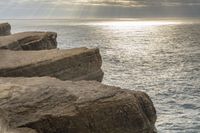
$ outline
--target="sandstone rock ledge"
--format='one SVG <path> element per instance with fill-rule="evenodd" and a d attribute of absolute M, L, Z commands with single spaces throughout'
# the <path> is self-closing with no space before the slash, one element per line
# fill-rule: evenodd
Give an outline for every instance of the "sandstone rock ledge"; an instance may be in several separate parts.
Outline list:
<path fill-rule="evenodd" d="M 24 32 L 22 33 L 18 33 L 7 36 L 0 37 L 0 49 L 20 50 L 44 50 L 57 48 L 57 43 L 56 39 L 57 37 L 57 33 L 51 32 Z"/>
<path fill-rule="evenodd" d="M 54 77 L 58 78 L 62 80 L 93 80 L 102 81 L 103 75 L 103 73 L 101 69 L 102 61 L 99 51 L 99 49 L 76 48 L 75 49 L 65 50 L 61 50 L 55 49 L 51 50 L 33 51 L 16 51 L 4 50 L 0 50 L 0 77 L 38 77 L 47 76 Z"/>
<path fill-rule="evenodd" d="M 156 112 L 152 102 L 148 96 L 145 93 L 122 89 L 110 86 L 107 86 L 95 81 L 62 81 L 52 78 L 45 77 L 41 78 L 0 78 L 0 108 L 8 114 L 6 119 L 9 121 L 9 126 L 13 128 L 24 127 L 35 129 L 39 133 L 154 133 L 154 126 L 156 119 Z"/>
<path fill-rule="evenodd" d="M 0 23 L 0 36 L 4 36 L 12 34 L 11 33 L 11 25 L 8 23 Z"/>

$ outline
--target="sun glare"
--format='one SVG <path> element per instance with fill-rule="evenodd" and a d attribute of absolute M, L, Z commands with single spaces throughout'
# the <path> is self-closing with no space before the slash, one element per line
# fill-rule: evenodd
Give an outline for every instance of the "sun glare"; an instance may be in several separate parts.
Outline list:
<path fill-rule="evenodd" d="M 127 27 L 131 26 L 132 28 L 132 26 L 137 27 L 141 27 L 152 26 L 167 25 L 181 24 L 181 22 L 175 21 L 112 21 L 108 22 L 102 22 L 97 25 L 107 26 L 120 27 Z"/>
<path fill-rule="evenodd" d="M 100 26 L 105 28 L 108 29 L 126 29 L 139 28 L 152 27 L 156 26 L 169 25 L 177 25 L 183 23 L 180 21 L 163 21 L 165 20 L 159 21 L 139 21 L 135 20 L 137 21 L 104 21 L 96 23 L 92 23 L 92 25 L 90 22 L 90 25 Z"/>

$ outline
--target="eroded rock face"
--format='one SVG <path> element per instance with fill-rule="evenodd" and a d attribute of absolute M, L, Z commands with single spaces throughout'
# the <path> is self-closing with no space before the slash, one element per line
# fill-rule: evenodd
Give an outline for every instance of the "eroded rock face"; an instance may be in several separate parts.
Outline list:
<path fill-rule="evenodd" d="M 8 23 L 0 23 L 0 36 L 4 36 L 12 34 L 11 33 L 11 25 Z"/>
<path fill-rule="evenodd" d="M 154 133 L 154 126 L 156 119 L 156 112 L 152 102 L 146 93 L 122 89 L 115 87 L 103 85 L 101 83 L 93 81 L 62 81 L 52 78 L 44 77 L 42 78 L 0 78 L 0 108 L 5 111 L 8 115 L 9 126 L 15 128 L 22 127 L 26 127 L 34 129 L 39 133 Z"/>
<path fill-rule="evenodd" d="M 32 51 L 16 51 L 4 50 L 0 50 L 0 77 L 36 77 L 49 76 L 58 78 L 62 80 L 93 80 L 102 81 L 103 75 L 103 73 L 101 69 L 102 61 L 99 51 L 99 49 L 75 48 L 77 49 L 64 50 L 52 49 L 54 50 Z"/>
<path fill-rule="evenodd" d="M 57 37 L 57 33 L 51 32 L 24 32 L 22 33 L 18 33 L 7 36 L 0 37 L 0 49 L 18 50 L 44 50 L 57 48 L 57 43 L 56 39 Z"/>

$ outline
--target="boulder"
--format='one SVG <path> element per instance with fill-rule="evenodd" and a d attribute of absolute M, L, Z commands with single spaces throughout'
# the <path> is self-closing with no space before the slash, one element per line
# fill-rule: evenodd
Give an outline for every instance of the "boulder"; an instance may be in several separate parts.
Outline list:
<path fill-rule="evenodd" d="M 148 95 L 142 92 L 123 89 L 116 87 L 104 85 L 95 81 L 62 81 L 56 78 L 44 77 L 36 78 L 0 78 L 0 108 L 6 112 L 7 112 L 9 125 L 12 128 L 25 127 L 34 129 L 39 133 L 154 133 L 155 127 L 154 125 L 156 120 L 156 112 L 152 102 Z"/>
<path fill-rule="evenodd" d="M 0 23 L 0 36 L 4 36 L 12 34 L 11 33 L 11 25 L 8 23 Z"/>
<path fill-rule="evenodd" d="M 76 48 L 75 49 L 65 50 L 61 50 L 55 49 L 51 50 L 33 51 L 16 51 L 4 50 L 0 50 L 0 77 L 36 77 L 49 76 L 58 78 L 62 80 L 93 80 L 102 81 L 103 75 L 103 73 L 101 69 L 102 61 L 101 56 L 98 49 Z"/>
<path fill-rule="evenodd" d="M 51 32 L 24 32 L 22 33 L 18 33 L 7 36 L 4 36 L 0 37 L 0 49 L 20 50 L 41 50 L 52 49 L 57 48 L 57 43 L 56 39 L 57 37 L 57 33 Z"/>

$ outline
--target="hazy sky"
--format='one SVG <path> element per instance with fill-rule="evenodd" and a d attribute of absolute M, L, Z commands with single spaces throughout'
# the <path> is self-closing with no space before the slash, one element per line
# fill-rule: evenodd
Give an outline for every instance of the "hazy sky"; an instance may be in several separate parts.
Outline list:
<path fill-rule="evenodd" d="M 0 18 L 58 18 L 83 18 L 87 17 L 89 18 L 93 17 L 102 18 L 123 18 L 146 17 L 200 17 L 200 0 L 0 0 Z"/>

